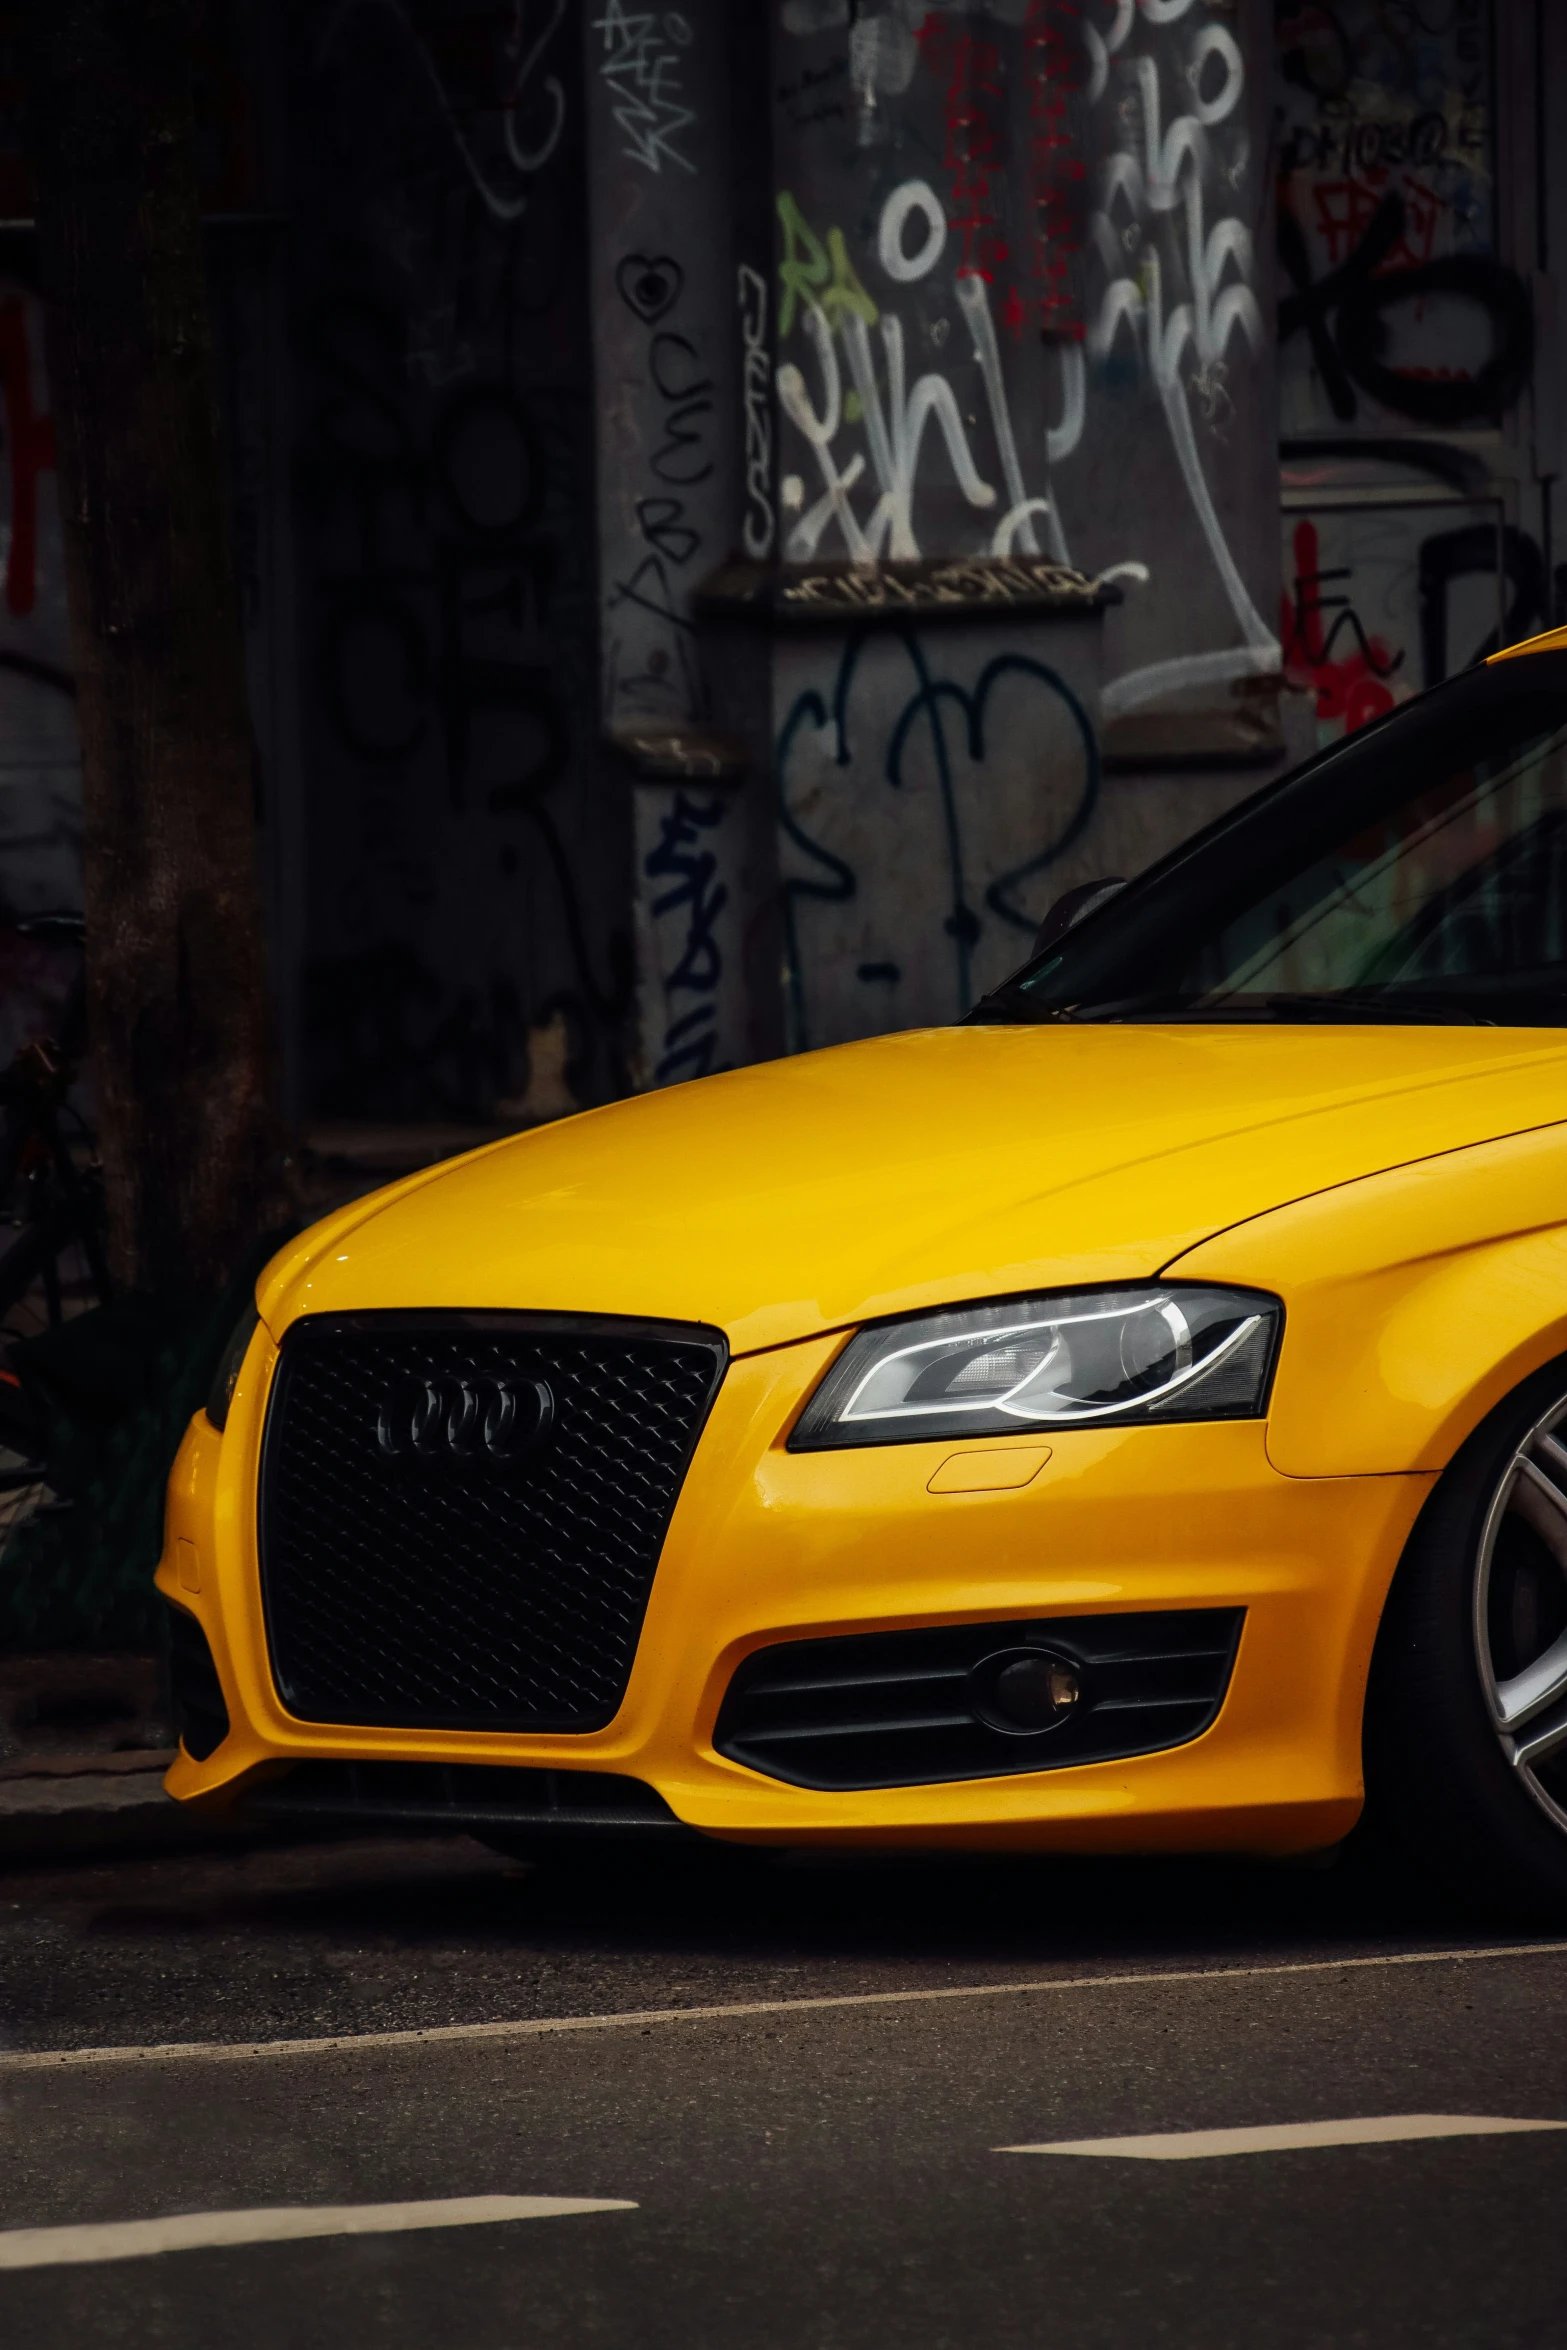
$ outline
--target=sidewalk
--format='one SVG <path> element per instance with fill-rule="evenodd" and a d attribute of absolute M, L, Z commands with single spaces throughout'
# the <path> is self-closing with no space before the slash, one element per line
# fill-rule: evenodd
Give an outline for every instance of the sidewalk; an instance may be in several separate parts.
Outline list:
<path fill-rule="evenodd" d="M 133 1849 L 158 1849 L 233 1841 L 248 1833 L 186 1812 L 165 1795 L 161 1781 L 176 1752 L 162 1707 L 157 1661 L 153 1656 L 55 1654 L 0 1660 L 0 1862 Z"/>
<path fill-rule="evenodd" d="M 0 1764 L 0 1863 L 13 1858 L 39 1858 L 101 1850 L 178 1845 L 196 1841 L 190 1831 L 199 1825 L 207 1839 L 213 1834 L 212 1822 L 195 1823 L 163 1793 L 162 1775 L 174 1758 L 172 1748 L 133 1755 L 83 1755 Z"/>

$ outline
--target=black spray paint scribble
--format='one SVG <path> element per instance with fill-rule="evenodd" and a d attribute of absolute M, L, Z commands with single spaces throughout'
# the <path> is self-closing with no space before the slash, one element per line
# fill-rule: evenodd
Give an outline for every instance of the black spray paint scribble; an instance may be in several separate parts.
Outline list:
<path fill-rule="evenodd" d="M 643 875 L 652 883 L 673 883 L 653 898 L 651 912 L 655 924 L 682 913 L 686 923 L 677 958 L 664 976 L 665 1030 L 653 1081 L 660 1084 L 711 1073 L 716 1068 L 718 1001 L 724 966 L 716 924 L 728 901 L 728 887 L 718 879 L 718 859 L 711 841 L 728 813 L 723 796 L 716 794 L 700 801 L 679 790 L 660 818 L 658 839 L 643 861 Z"/>
<path fill-rule="evenodd" d="M 949 911 L 942 925 L 952 958 L 955 1009 L 961 1018 L 973 1003 L 972 952 L 983 923 L 971 901 L 961 805 L 954 785 L 952 725 L 958 745 L 980 767 L 988 755 L 987 719 L 992 692 L 1008 676 L 1030 680 L 1067 711 L 1082 745 L 1084 779 L 1064 819 L 1048 842 L 986 886 L 983 905 L 1012 929 L 1032 936 L 1037 919 L 1016 901 L 1018 888 L 1056 864 L 1088 827 L 1098 803 L 1100 768 L 1096 734 L 1082 703 L 1056 670 L 1029 656 L 1007 652 L 989 660 L 970 689 L 936 672 L 916 631 L 903 626 L 892 632 L 909 660 L 914 687 L 887 735 L 882 780 L 895 791 L 904 785 L 904 764 L 915 730 L 923 727 L 935 767 L 947 862 Z M 798 695 L 778 735 L 775 762 L 781 828 L 816 868 L 815 875 L 787 878 L 783 889 L 787 979 L 793 1050 L 810 1048 L 797 908 L 803 901 L 842 903 L 856 896 L 860 882 L 852 866 L 807 831 L 790 802 L 791 762 L 803 729 L 832 730 L 836 766 L 852 766 L 851 708 L 854 679 L 871 632 L 860 628 L 846 636 L 830 698 L 809 687 Z M 887 983 L 897 975 L 891 964 L 861 965 L 861 980 Z"/>
<path fill-rule="evenodd" d="M 585 621 L 585 584 L 567 588 L 563 540 L 551 507 L 572 502 L 558 480 L 576 429 L 556 393 L 521 389 L 501 378 L 411 395 L 405 320 L 385 302 L 348 294 L 322 303 L 307 323 L 306 347 L 317 392 L 295 471 L 305 513 L 318 534 L 316 678 L 331 737 L 367 779 L 361 830 L 383 801 L 391 827 L 402 781 L 421 754 L 438 751 L 452 813 L 516 817 L 527 827 L 556 897 L 574 982 L 531 1007 L 534 1020 L 563 1017 L 569 1040 L 566 1080 L 579 1094 L 625 1090 L 621 1037 L 633 993 L 630 941 L 618 933 L 605 943 L 608 978 L 599 977 L 578 878 L 549 798 L 565 779 L 574 746 L 561 652 Z M 443 1005 L 441 983 L 412 945 L 389 939 L 355 955 L 316 962 L 307 992 L 307 1019 L 320 1082 L 335 1102 L 400 1111 L 422 1104 L 452 1115 L 480 1115 L 526 1061 L 528 1023 L 511 980 L 460 990 Z M 431 902 L 435 878 L 389 835 L 381 858 L 403 858 L 401 897 L 415 911 Z M 502 850 L 501 871 L 516 871 L 517 850 Z"/>
<path fill-rule="evenodd" d="M 1406 233 L 1404 200 L 1392 191 L 1379 204 L 1357 249 L 1340 265 L 1314 281 L 1304 233 L 1288 208 L 1279 211 L 1279 258 L 1296 291 L 1281 299 L 1278 316 L 1280 343 L 1305 330 L 1335 416 L 1346 422 L 1358 415 L 1357 390 L 1388 408 L 1430 427 L 1449 427 L 1494 417 L 1514 401 L 1530 373 L 1534 348 L 1533 313 L 1527 288 L 1518 274 L 1484 255 L 1448 255 L 1408 268 L 1388 270 L 1383 266 Z M 1460 299 L 1485 312 L 1491 336 L 1491 353 L 1473 377 L 1459 378 L 1420 375 L 1390 367 L 1386 360 L 1391 312 L 1436 296 Z"/>
<path fill-rule="evenodd" d="M 606 700 L 611 716 L 693 717 L 705 714 L 707 695 L 683 588 L 674 576 L 699 557 L 704 541 L 683 494 L 710 480 L 715 468 L 708 437 L 715 403 L 714 385 L 693 339 L 670 321 L 685 293 L 685 272 L 674 256 L 636 251 L 622 256 L 614 271 L 614 285 L 626 308 L 647 332 L 647 386 L 659 409 L 646 460 L 654 487 L 636 501 L 635 514 L 648 554 L 609 585 L 604 602 L 609 629 Z"/>
<path fill-rule="evenodd" d="M 1516 643 L 1549 623 L 1544 562 L 1537 542 L 1515 526 L 1486 521 L 1432 534 L 1422 542 L 1418 557 L 1418 588 L 1424 681 L 1428 687 L 1443 680 L 1453 669 L 1486 659 L 1503 644 Z M 1449 643 L 1450 591 L 1457 580 L 1475 576 L 1496 578 L 1499 560 L 1507 591 L 1507 608 L 1500 624 L 1491 628 L 1477 646 L 1453 660 Z"/>

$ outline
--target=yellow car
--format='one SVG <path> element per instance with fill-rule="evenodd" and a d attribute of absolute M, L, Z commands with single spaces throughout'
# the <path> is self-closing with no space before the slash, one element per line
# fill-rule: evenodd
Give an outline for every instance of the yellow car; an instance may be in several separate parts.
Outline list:
<path fill-rule="evenodd" d="M 275 1259 L 173 1471 L 159 1586 L 170 1604 L 183 1745 L 167 1784 L 184 1801 L 345 1818 L 450 1822 L 523 1850 L 557 1836 L 706 1836 L 759 1845 L 1301 1854 L 1342 1840 L 1371 1792 L 1403 1830 L 1478 1887 L 1567 1901 L 1567 630 L 1476 668 L 1321 755 L 1083 914 L 958 1028 L 888 1036 L 654 1092 L 489 1147 L 329 1216 Z"/>

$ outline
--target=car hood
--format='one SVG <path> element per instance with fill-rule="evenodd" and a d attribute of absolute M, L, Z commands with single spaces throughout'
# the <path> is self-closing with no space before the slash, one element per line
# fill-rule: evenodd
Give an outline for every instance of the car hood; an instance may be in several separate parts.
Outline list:
<path fill-rule="evenodd" d="M 718 1325 L 736 1353 L 789 1342 L 875 1316 L 1034 1287 L 1148 1277 L 1206 1236 L 1296 1198 L 1419 1158 L 1567 1118 L 1567 1039 L 1544 1030 L 1191 1025 L 973 1027 L 905 1033 L 774 1062 L 648 1094 L 495 1144 L 339 1212 L 273 1260 L 258 1295 L 274 1334 L 300 1313 L 390 1307 L 523 1309 L 668 1318 Z"/>

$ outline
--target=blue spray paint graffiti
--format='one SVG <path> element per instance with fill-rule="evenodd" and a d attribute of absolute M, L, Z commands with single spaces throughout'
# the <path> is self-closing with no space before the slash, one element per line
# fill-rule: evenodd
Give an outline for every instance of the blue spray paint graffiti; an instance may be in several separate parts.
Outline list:
<path fill-rule="evenodd" d="M 723 957 L 715 926 L 730 897 L 727 885 L 715 880 L 719 860 L 703 839 L 723 823 L 727 809 L 721 795 L 698 801 L 679 790 L 660 820 L 658 840 L 643 862 L 643 873 L 651 882 L 672 879 L 675 885 L 654 899 L 651 911 L 655 922 L 684 909 L 687 929 L 676 960 L 663 982 L 667 1023 L 653 1082 L 660 1084 L 711 1073 L 716 1067 L 718 994 L 723 975 Z M 697 1000 L 682 1012 L 674 1001 L 680 994 Z"/>
<path fill-rule="evenodd" d="M 955 748 L 981 767 L 987 758 L 987 712 L 995 688 L 1007 677 L 1029 680 L 1065 708 L 1082 748 L 1082 780 L 1055 834 L 1027 858 L 1003 871 L 984 888 L 983 905 L 1010 928 L 1032 934 L 1037 919 L 1016 902 L 1017 889 L 1058 862 L 1083 834 L 1098 804 L 1100 771 L 1095 731 L 1082 702 L 1054 668 L 1029 656 L 1010 652 L 988 660 L 971 688 L 935 673 L 913 628 L 891 631 L 909 660 L 915 688 L 888 732 L 882 779 L 895 791 L 903 788 L 911 741 L 924 723 L 938 791 L 946 860 L 949 910 L 942 926 L 951 944 L 956 1015 L 961 1018 L 973 1003 L 972 958 L 983 924 L 971 902 L 962 819 L 954 775 Z M 846 637 L 829 703 L 814 687 L 799 693 L 779 733 L 775 763 L 781 830 L 817 870 L 785 879 L 783 890 L 787 984 L 792 1048 L 801 1051 L 810 1046 L 798 912 L 801 901 L 841 904 L 855 897 L 860 883 L 852 865 L 805 829 L 790 801 L 791 762 L 804 729 L 833 730 L 835 766 L 852 766 L 850 704 L 855 677 L 872 631 L 860 628 Z M 861 979 L 896 980 L 897 966 L 877 963 L 860 966 Z"/>

